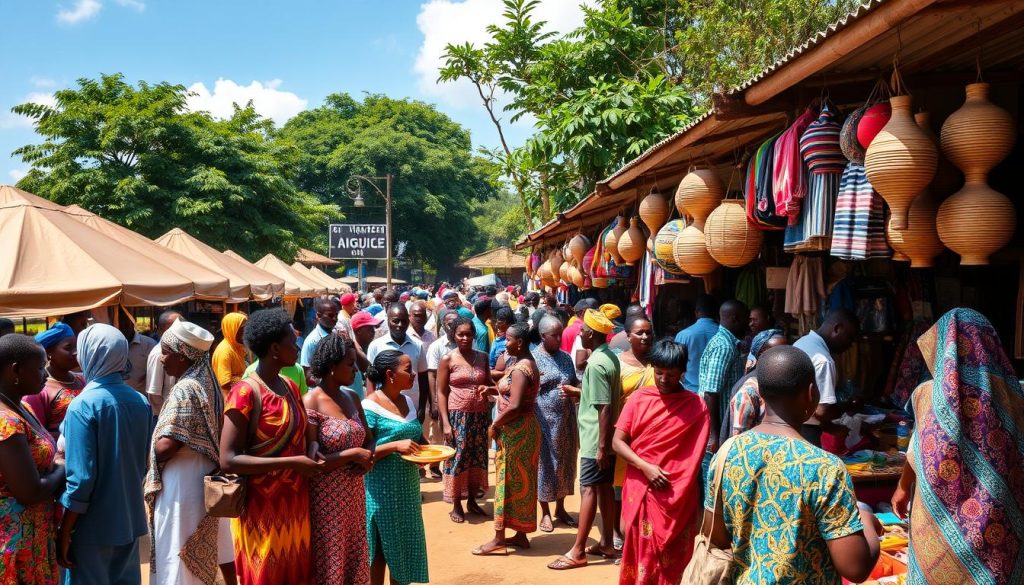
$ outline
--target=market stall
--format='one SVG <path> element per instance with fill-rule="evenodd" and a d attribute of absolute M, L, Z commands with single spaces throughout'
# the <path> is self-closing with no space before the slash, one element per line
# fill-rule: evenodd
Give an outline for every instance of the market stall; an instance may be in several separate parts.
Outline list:
<path fill-rule="evenodd" d="M 319 271 L 314 272 L 313 269 L 308 268 L 300 262 L 296 261 L 291 266 L 293 269 L 307 277 L 311 281 L 317 283 L 326 288 L 329 294 L 336 294 L 340 292 L 342 286 L 338 282 Z"/>
<path fill-rule="evenodd" d="M 299 272 L 273 254 L 268 254 L 253 264 L 258 267 L 285 280 L 285 295 L 306 298 L 318 296 L 327 292 L 326 288 L 323 284 L 313 281 L 307 276 Z M 229 250 L 224 253 L 241 258 Z"/>

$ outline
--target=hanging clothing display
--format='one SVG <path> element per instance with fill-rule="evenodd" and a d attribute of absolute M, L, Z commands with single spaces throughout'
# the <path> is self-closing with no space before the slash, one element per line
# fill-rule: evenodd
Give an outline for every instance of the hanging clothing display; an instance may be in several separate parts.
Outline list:
<path fill-rule="evenodd" d="M 822 301 L 825 296 L 825 289 L 823 279 L 823 259 L 819 257 L 798 256 L 794 258 L 790 270 L 786 288 L 785 307 L 785 312 L 798 319 L 801 336 L 805 334 L 816 327 L 816 317 Z"/>
<path fill-rule="evenodd" d="M 774 146 L 774 157 L 772 175 L 776 215 L 789 217 L 789 224 L 795 223 L 799 214 L 801 204 L 806 194 L 807 190 L 804 161 L 801 155 L 800 142 L 802 136 L 817 115 L 813 108 L 807 108 L 780 136 Z"/>
<path fill-rule="evenodd" d="M 774 155 L 774 146 L 781 133 L 770 138 L 762 144 L 748 162 L 747 169 L 747 180 L 745 184 L 745 194 L 748 218 L 751 224 L 763 230 L 783 230 L 788 221 L 788 217 L 776 215 L 776 207 L 773 183 Z"/>
<path fill-rule="evenodd" d="M 875 191 L 867 177 L 863 163 L 865 152 L 857 137 L 857 128 L 868 107 L 863 105 L 848 116 L 840 131 L 840 148 L 849 161 L 843 171 L 836 201 L 831 256 L 851 260 L 864 260 L 870 258 L 888 258 L 890 254 L 885 233 L 885 218 L 884 201 Z"/>
<path fill-rule="evenodd" d="M 838 121 L 834 106 L 826 100 L 817 119 L 809 125 L 800 139 L 800 154 L 807 169 L 807 192 L 800 209 L 799 217 L 795 223 L 787 227 L 785 242 L 786 250 L 791 252 L 806 251 L 826 251 L 830 249 L 834 222 L 836 200 L 846 160 L 840 146 L 840 135 L 841 125 Z"/>

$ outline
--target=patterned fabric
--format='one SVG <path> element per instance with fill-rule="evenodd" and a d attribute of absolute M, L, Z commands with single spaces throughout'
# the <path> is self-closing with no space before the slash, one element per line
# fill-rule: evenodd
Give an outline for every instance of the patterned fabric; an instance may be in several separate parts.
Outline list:
<path fill-rule="evenodd" d="M 622 404 L 624 405 L 635 391 L 645 387 L 654 385 L 654 371 L 653 366 L 635 366 L 621 359 L 621 354 L 619 358 L 620 366 L 620 374 L 622 382 Z M 613 487 L 621 487 L 624 481 L 627 465 L 624 459 L 616 457 Z"/>
<path fill-rule="evenodd" d="M 720 423 L 724 420 L 729 404 L 727 397 L 736 381 L 742 376 L 747 356 L 739 351 L 740 342 L 733 333 L 723 326 L 719 326 L 719 330 L 707 345 L 700 362 L 699 391 L 700 396 L 709 393 L 717 394 L 719 398 L 719 412 L 710 414 L 712 418 Z M 710 451 L 714 451 L 718 444 L 718 437 L 709 436 L 708 445 Z"/>
<path fill-rule="evenodd" d="M 554 502 L 566 496 L 573 494 L 577 467 L 577 455 L 579 448 L 579 439 L 575 405 L 571 399 L 561 395 L 561 386 L 565 384 L 578 385 L 572 358 L 565 351 L 558 351 L 555 355 L 549 354 L 541 345 L 531 348 L 540 374 L 539 392 L 534 407 L 537 420 L 541 430 L 541 445 L 538 481 L 538 499 L 543 502 Z"/>
<path fill-rule="evenodd" d="M 73 382 L 67 383 L 48 377 L 43 388 L 38 394 L 27 396 L 23 399 L 23 404 L 31 409 L 34 416 L 40 421 L 55 440 L 60 436 L 60 426 L 64 419 L 69 405 L 73 399 L 81 393 L 85 386 L 85 381 L 81 374 L 72 372 Z"/>
<path fill-rule="evenodd" d="M 527 362 L 518 362 L 509 368 L 507 373 L 498 383 L 499 398 L 496 405 L 500 413 L 510 405 L 512 372 L 518 370 L 527 378 L 527 386 L 523 399 L 524 413 L 499 429 L 495 459 L 496 481 L 494 504 L 495 530 L 509 529 L 527 533 L 536 531 L 537 525 L 537 495 L 538 489 L 537 474 L 540 452 L 540 428 L 532 409 L 539 391 L 539 380 L 534 379 Z"/>
<path fill-rule="evenodd" d="M 189 358 L 194 362 L 173 386 L 160 411 L 153 437 L 153 445 L 150 451 L 149 470 L 143 487 L 147 505 L 150 533 L 154 535 L 154 503 L 163 486 L 161 475 L 165 462 L 156 462 L 155 442 L 167 436 L 208 459 L 213 469 L 219 466 L 219 447 L 224 408 L 222 391 L 215 382 L 208 353 L 186 343 L 170 331 L 164 334 L 161 343 L 166 350 Z M 217 518 L 205 516 L 179 555 L 187 569 L 208 585 L 214 585 L 217 573 Z M 155 542 L 151 541 L 150 562 L 155 563 Z M 203 506 L 203 502 L 180 502 L 186 506 Z"/>
<path fill-rule="evenodd" d="M 837 174 L 842 173 L 847 161 L 840 145 L 840 134 L 841 126 L 834 111 L 835 107 L 826 100 L 822 107 L 818 118 L 808 126 L 800 139 L 800 154 L 809 174 Z"/>
<path fill-rule="evenodd" d="M 850 161 L 843 172 L 836 201 L 831 256 L 849 260 L 862 260 L 872 258 L 888 258 L 890 254 L 885 234 L 885 213 L 884 202 L 874 189 L 867 177 L 863 164 Z"/>
<path fill-rule="evenodd" d="M 798 584 L 813 583 L 839 585 L 842 581 L 832 563 L 826 542 L 863 531 L 850 476 L 840 459 L 803 441 L 752 431 L 738 435 L 727 453 L 720 451 L 710 465 L 713 470 L 718 457 L 725 457 L 721 488 L 725 525 L 732 538 L 733 563 L 732 576 L 734 585 Z M 703 507 L 711 510 L 714 505 L 713 494 L 707 490 Z"/>
<path fill-rule="evenodd" d="M 808 108 L 783 132 L 774 145 L 774 156 L 772 177 L 775 202 L 775 213 L 779 216 L 789 216 L 790 224 L 799 213 L 801 203 L 807 192 L 806 177 L 803 159 L 800 150 L 800 139 L 816 116 L 813 109 Z"/>
<path fill-rule="evenodd" d="M 237 341 L 238 332 L 246 323 L 248 318 L 244 313 L 238 312 L 227 313 L 222 320 L 221 325 L 223 339 L 214 350 L 212 357 L 212 366 L 219 387 L 236 383 L 242 379 L 247 366 L 247 353 L 245 347 Z"/>
<path fill-rule="evenodd" d="M 59 515 L 52 498 L 30 506 L 21 505 L 9 492 L 6 479 L 0 474 L 0 585 L 56 585 L 59 576 L 55 545 Z M 4 405 L 0 405 L 0 441 L 5 441 L 16 435 L 24 435 L 28 443 L 30 454 L 39 474 L 47 473 L 52 468 L 56 451 L 56 442 L 38 421 L 27 421 Z"/>
<path fill-rule="evenodd" d="M 917 482 L 910 526 L 910 559 L 908 575 L 910 582 L 931 584 L 972 583 L 1001 585 L 1024 582 L 1024 426 L 1024 394 L 992 325 L 980 314 L 971 309 L 955 309 L 945 315 L 917 341 L 934 381 L 920 385 L 912 399 L 917 424 L 908 460 L 916 473 Z"/>
<path fill-rule="evenodd" d="M 307 480 L 294 470 L 281 470 L 265 474 L 248 476 L 245 508 L 240 518 L 232 520 L 238 582 L 242 585 L 276 585 L 280 583 L 308 583 L 312 581 L 312 571 L 309 493 Z M 296 385 L 286 377 L 279 378 L 288 386 L 289 395 L 279 396 L 254 375 L 234 385 L 228 397 L 224 412 L 237 411 L 248 420 L 254 407 L 253 392 L 260 392 L 261 408 L 253 444 L 247 449 L 250 454 L 263 457 L 305 456 L 307 419 Z"/>
<path fill-rule="evenodd" d="M 661 467 L 669 479 L 669 490 L 651 490 L 647 479 L 639 469 L 629 466 L 623 491 L 622 515 L 625 537 L 620 575 L 620 585 L 677 585 L 690 558 L 699 514 L 700 467 L 710 426 L 708 412 L 703 400 L 691 392 L 681 390 L 670 394 L 663 394 L 654 387 L 646 387 L 636 392 L 623 409 L 615 427 L 627 434 L 630 448 L 643 460 Z"/>
<path fill-rule="evenodd" d="M 477 386 L 488 384 L 487 353 L 474 352 L 474 363 L 470 366 L 457 350 L 450 354 L 450 366 L 448 408 L 449 423 L 452 429 L 453 439 L 449 446 L 456 450 L 455 456 L 442 464 L 444 501 L 451 503 L 457 498 L 464 499 L 488 488 L 488 449 L 487 430 L 491 423 L 490 404 L 486 397 L 479 397 L 476 391 Z"/>
<path fill-rule="evenodd" d="M 861 119 L 868 108 L 868 104 L 855 110 L 848 115 L 841 128 L 839 140 L 841 149 L 845 157 L 851 162 L 862 165 L 864 161 L 865 149 L 861 146 L 857 136 L 857 127 Z"/>
<path fill-rule="evenodd" d="M 747 203 L 747 212 L 748 218 L 753 225 L 766 230 L 781 230 L 787 225 L 788 219 L 785 215 L 777 215 L 773 182 L 774 155 L 775 145 L 782 133 L 770 138 L 761 145 L 748 163 L 745 199 Z"/>
<path fill-rule="evenodd" d="M 399 454 L 393 453 L 377 461 L 365 477 L 367 535 L 369 543 L 369 559 L 375 559 L 378 551 L 382 552 L 392 579 L 401 584 L 429 582 L 425 535 L 422 514 L 418 466 L 402 459 Z M 368 426 L 378 446 L 390 442 L 408 439 L 417 440 L 422 434 L 422 428 L 416 417 L 416 410 L 411 400 L 406 397 L 409 413 L 405 420 L 379 406 L 376 402 L 364 399 L 363 404 Z"/>
<path fill-rule="evenodd" d="M 731 428 L 728 436 L 735 436 L 753 428 L 761 423 L 765 413 L 764 402 L 759 393 L 756 375 L 751 375 L 746 378 L 730 401 L 730 412 Z"/>
<path fill-rule="evenodd" d="M 310 479 L 311 520 L 316 583 L 320 585 L 365 585 L 369 580 L 369 557 L 366 532 L 366 497 L 363 475 L 341 467 L 333 471 L 317 474 Z M 340 419 L 328 416 L 314 410 L 306 410 L 310 423 L 318 428 L 318 442 L 323 453 L 331 454 L 362 446 L 367 432 L 358 418 Z"/>

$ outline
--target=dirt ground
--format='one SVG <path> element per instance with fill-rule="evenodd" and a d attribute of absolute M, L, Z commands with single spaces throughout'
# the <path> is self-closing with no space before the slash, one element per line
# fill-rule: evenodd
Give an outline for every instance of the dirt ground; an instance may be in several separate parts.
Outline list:
<path fill-rule="evenodd" d="M 466 524 L 456 525 L 449 520 L 450 505 L 443 503 L 441 481 L 428 480 L 421 485 L 424 499 L 423 512 L 427 540 L 430 583 L 441 585 L 527 585 L 546 584 L 569 585 L 611 585 L 618 582 L 618 568 L 612 562 L 598 557 L 591 557 L 588 567 L 558 572 L 547 569 L 546 565 L 569 549 L 575 538 L 575 530 L 557 524 L 553 533 L 534 532 L 531 536 L 531 549 L 515 551 L 509 549 L 509 556 L 476 557 L 471 554 L 472 549 L 493 537 L 493 522 L 478 516 L 468 516 Z M 575 518 L 579 508 L 578 485 L 577 494 L 567 499 L 566 507 Z M 493 512 L 493 485 L 487 495 L 484 510 Z M 149 585 L 149 566 L 143 565 L 143 585 Z M 595 543 L 598 532 L 596 528 L 591 532 L 591 544 Z"/>

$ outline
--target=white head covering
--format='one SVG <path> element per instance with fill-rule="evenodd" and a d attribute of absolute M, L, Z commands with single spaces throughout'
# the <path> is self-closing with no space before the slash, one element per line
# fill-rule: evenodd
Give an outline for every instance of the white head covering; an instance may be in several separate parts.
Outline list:
<path fill-rule="evenodd" d="M 88 327 L 79 334 L 77 342 L 78 359 L 87 382 L 115 373 L 125 374 L 129 369 L 128 354 L 128 342 L 124 335 L 117 329 L 109 325 L 100 323 Z"/>
<path fill-rule="evenodd" d="M 179 318 L 166 331 L 165 335 L 171 335 L 177 338 L 182 342 L 201 352 L 208 352 L 212 346 L 215 337 L 205 329 L 193 323 L 188 322 L 183 319 Z"/>

